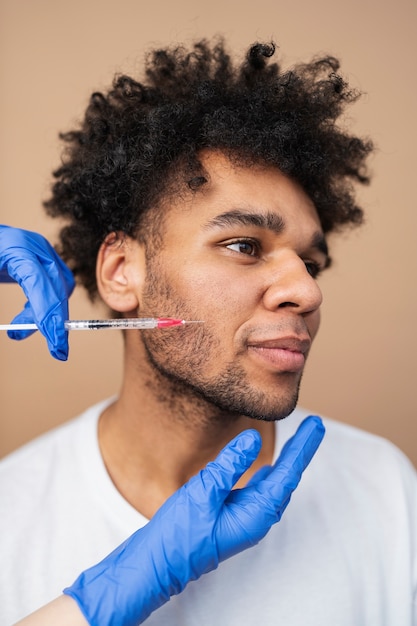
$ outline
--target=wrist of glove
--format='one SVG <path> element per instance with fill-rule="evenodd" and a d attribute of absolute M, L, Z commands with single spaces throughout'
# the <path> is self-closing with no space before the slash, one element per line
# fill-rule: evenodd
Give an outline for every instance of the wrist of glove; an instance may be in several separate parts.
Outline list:
<path fill-rule="evenodd" d="M 91 626 L 137 626 L 173 595 L 180 593 L 189 582 L 216 568 L 220 562 L 258 543 L 275 523 L 279 521 L 301 476 L 317 449 L 324 435 L 324 429 L 320 418 L 311 416 L 302 423 L 294 436 L 288 441 L 274 466 L 261 469 L 245 488 L 233 490 L 233 486 L 254 461 L 260 450 L 261 442 L 259 434 L 253 430 L 244 431 L 228 444 L 220 453 L 217 458 L 169 498 L 146 526 L 135 533 L 99 564 L 82 573 L 72 586 L 63 591 L 76 600 L 83 614 Z"/>
<path fill-rule="evenodd" d="M 27 297 L 27 301 L 23 310 L 13 319 L 13 323 L 35 323 L 46 339 L 51 355 L 60 360 L 66 360 L 68 356 L 68 335 L 64 327 L 64 322 L 68 317 L 68 300 L 75 286 L 74 278 L 71 272 L 45 238 L 36 233 L 7 226 L 0 225 L 0 282 L 15 282 L 19 284 Z M 8 331 L 9 337 L 19 340 L 30 336 L 35 331 Z"/>

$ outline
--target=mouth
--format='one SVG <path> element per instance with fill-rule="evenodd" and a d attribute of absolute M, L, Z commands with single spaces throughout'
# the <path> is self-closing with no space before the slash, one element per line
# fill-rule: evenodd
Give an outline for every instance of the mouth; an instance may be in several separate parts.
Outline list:
<path fill-rule="evenodd" d="M 303 370 L 311 344 L 310 338 L 306 337 L 290 336 L 258 341 L 252 340 L 247 344 L 248 352 L 255 360 L 267 367 L 279 372 L 299 373 Z"/>

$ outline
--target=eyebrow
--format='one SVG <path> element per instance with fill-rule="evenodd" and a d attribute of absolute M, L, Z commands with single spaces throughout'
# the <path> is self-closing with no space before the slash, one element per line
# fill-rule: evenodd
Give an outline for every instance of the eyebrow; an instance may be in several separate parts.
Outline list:
<path fill-rule="evenodd" d="M 284 219 L 278 214 L 273 212 L 259 213 L 251 213 L 238 210 L 231 210 L 215 217 L 208 222 L 204 228 L 209 229 L 217 227 L 226 227 L 242 225 L 245 226 L 253 226 L 269 230 L 276 234 L 281 234 L 285 227 Z M 329 266 L 331 262 L 329 251 L 326 239 L 321 231 L 318 231 L 313 234 L 311 241 L 311 247 L 322 253 L 326 258 L 325 267 Z"/>
<path fill-rule="evenodd" d="M 205 225 L 205 229 L 210 229 L 216 227 L 224 227 L 241 225 L 246 226 L 254 226 L 269 230 L 279 235 L 284 230 L 285 224 L 282 217 L 273 212 L 261 213 L 250 213 L 237 210 L 233 210 L 221 214 L 215 217 Z"/>

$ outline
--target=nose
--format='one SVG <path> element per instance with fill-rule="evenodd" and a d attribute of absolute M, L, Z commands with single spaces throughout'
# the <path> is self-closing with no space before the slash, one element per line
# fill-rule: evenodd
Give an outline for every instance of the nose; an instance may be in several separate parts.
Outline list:
<path fill-rule="evenodd" d="M 278 308 L 293 307 L 296 312 L 300 314 L 307 314 L 319 309 L 322 302 L 322 293 L 317 282 L 308 271 L 305 263 L 296 253 L 290 253 L 284 258 L 280 258 L 271 270 L 267 287 L 264 293 L 263 299 L 265 307 L 270 310 L 277 310 Z"/>

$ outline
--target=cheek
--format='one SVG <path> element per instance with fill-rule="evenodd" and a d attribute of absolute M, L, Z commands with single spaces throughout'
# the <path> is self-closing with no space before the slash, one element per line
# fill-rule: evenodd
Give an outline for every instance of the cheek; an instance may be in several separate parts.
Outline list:
<path fill-rule="evenodd" d="M 184 293 L 193 303 L 193 307 L 203 312 L 214 321 L 222 319 L 226 325 L 229 320 L 237 318 L 244 320 L 253 313 L 253 309 L 256 305 L 257 299 L 255 292 L 250 286 L 247 281 L 239 280 L 241 281 L 232 280 L 228 277 L 222 276 L 221 272 L 210 274 L 206 272 L 202 272 L 191 276 L 184 275 Z"/>

